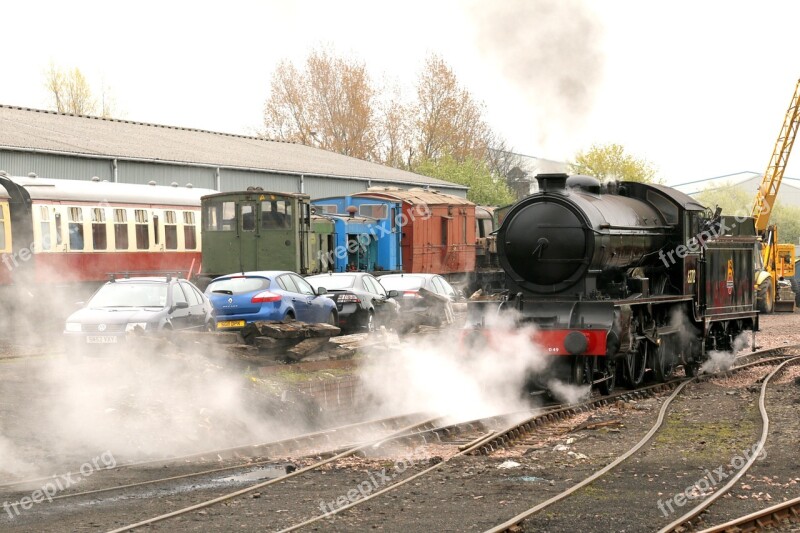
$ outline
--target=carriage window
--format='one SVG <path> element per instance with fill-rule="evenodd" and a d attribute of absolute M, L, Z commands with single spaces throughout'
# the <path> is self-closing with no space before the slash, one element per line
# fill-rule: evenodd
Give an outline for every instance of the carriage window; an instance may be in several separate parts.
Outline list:
<path fill-rule="evenodd" d="M 241 214 L 241 229 L 244 231 L 255 231 L 256 227 L 255 218 L 255 206 L 251 204 L 240 204 Z"/>
<path fill-rule="evenodd" d="M 79 207 L 69 207 L 69 225 L 68 225 L 70 249 L 73 250 L 84 250 L 83 210 Z"/>
<path fill-rule="evenodd" d="M 62 231 L 63 226 L 62 225 L 62 218 L 60 213 L 55 213 L 55 218 L 56 240 L 56 244 L 60 246 L 63 242 Z"/>
<path fill-rule="evenodd" d="M 465 216 L 461 218 L 462 234 L 462 241 L 463 243 L 467 243 L 467 217 Z"/>
<path fill-rule="evenodd" d="M 337 214 L 338 210 L 336 205 L 322 204 L 318 204 L 314 206 L 317 213 L 326 214 Z"/>
<path fill-rule="evenodd" d="M 369 217 L 377 219 L 383 219 L 387 218 L 388 212 L 388 206 L 384 204 L 364 204 L 359 207 L 359 214 L 362 216 Z"/>
<path fill-rule="evenodd" d="M 125 209 L 114 209 L 114 216 L 115 246 L 116 250 L 127 250 L 129 247 L 127 213 Z"/>
<path fill-rule="evenodd" d="M 224 201 L 226 202 L 212 203 L 206 206 L 205 211 L 205 229 L 211 231 L 231 231 L 235 229 L 235 202 L 231 201 Z"/>
<path fill-rule="evenodd" d="M 51 250 L 51 227 L 50 212 L 47 206 L 40 206 L 40 220 L 41 242 L 41 250 Z M 2 212 L 0 209 L 0 238 L 4 238 L 4 233 L 2 225 Z M 0 242 L 0 249 L 4 249 L 4 245 Z"/>
<path fill-rule="evenodd" d="M 146 210 L 137 210 L 135 212 L 135 227 L 136 243 L 137 249 L 149 249 L 149 235 L 148 214 Z"/>
<path fill-rule="evenodd" d="M 164 214 L 165 249 L 174 250 L 178 248 L 177 229 L 176 216 L 175 211 L 165 211 Z"/>
<path fill-rule="evenodd" d="M 4 209 L 5 205 L 0 205 L 0 251 L 5 250 L 6 246 L 5 225 L 5 211 Z"/>
<path fill-rule="evenodd" d="M 102 208 L 92 208 L 92 230 L 93 248 L 96 250 L 107 250 L 107 232 L 105 210 Z"/>
<path fill-rule="evenodd" d="M 292 227 L 292 206 L 290 200 L 272 200 L 261 202 L 261 229 L 288 229 Z"/>
<path fill-rule="evenodd" d="M 442 216 L 441 221 L 441 240 L 442 244 L 446 246 L 448 243 L 448 219 Z"/>
<path fill-rule="evenodd" d="M 185 248 L 192 250 L 197 248 L 196 228 L 195 221 L 195 213 L 190 211 L 183 212 L 184 232 L 184 236 Z"/>

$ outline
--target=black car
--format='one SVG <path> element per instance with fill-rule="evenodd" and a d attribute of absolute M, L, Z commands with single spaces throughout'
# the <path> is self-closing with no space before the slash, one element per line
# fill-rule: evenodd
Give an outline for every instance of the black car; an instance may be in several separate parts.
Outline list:
<path fill-rule="evenodd" d="M 358 330 L 373 331 L 381 325 L 391 328 L 398 315 L 399 305 L 394 298 L 398 294 L 393 291 L 386 291 L 376 278 L 370 274 L 362 272 L 348 272 L 323 274 L 304 278 L 316 288 L 323 287 L 328 291 L 326 296 L 332 299 L 336 304 L 338 312 L 339 326 L 343 331 L 353 332 Z"/>
<path fill-rule="evenodd" d="M 158 277 L 144 277 L 113 279 L 100 287 L 83 307 L 69 316 L 66 321 L 64 335 L 76 344 L 85 346 L 112 345 L 124 343 L 126 334 L 138 329 L 147 332 L 166 330 L 191 330 L 212 331 L 214 327 L 213 308 L 207 298 L 189 281 L 170 276 Z"/>
<path fill-rule="evenodd" d="M 443 323 L 451 323 L 453 319 L 454 307 L 462 306 L 463 296 L 440 275 L 425 273 L 411 273 L 409 274 L 389 274 L 381 276 L 377 279 L 386 290 L 399 293 L 397 299 L 400 304 L 401 332 L 407 331 L 418 325 L 426 325 L 438 327 Z"/>

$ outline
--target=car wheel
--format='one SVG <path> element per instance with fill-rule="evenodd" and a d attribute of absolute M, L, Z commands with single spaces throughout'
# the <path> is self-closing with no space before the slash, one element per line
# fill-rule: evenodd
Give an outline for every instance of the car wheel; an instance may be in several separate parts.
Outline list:
<path fill-rule="evenodd" d="M 292 311 L 288 311 L 290 312 L 287 312 L 283 320 L 284 321 L 295 321 L 296 319 L 294 314 Z"/>
<path fill-rule="evenodd" d="M 331 311 L 328 317 L 327 323 L 330 325 L 339 327 L 338 326 L 338 320 L 335 312 Z"/>
<path fill-rule="evenodd" d="M 367 315 L 366 322 L 365 326 L 368 333 L 373 333 L 376 329 L 376 324 L 373 310 L 368 310 Z"/>
<path fill-rule="evenodd" d="M 207 321 L 205 325 L 205 331 L 208 332 L 214 332 L 215 330 L 215 326 L 213 321 Z"/>

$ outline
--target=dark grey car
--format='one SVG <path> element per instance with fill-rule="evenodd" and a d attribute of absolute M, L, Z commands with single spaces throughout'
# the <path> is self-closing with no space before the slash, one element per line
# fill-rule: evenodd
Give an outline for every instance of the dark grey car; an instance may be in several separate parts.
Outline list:
<path fill-rule="evenodd" d="M 326 296 L 334 301 L 337 305 L 339 326 L 343 331 L 350 332 L 361 330 L 370 332 L 383 325 L 390 329 L 394 327 L 399 311 L 399 303 L 394 299 L 399 293 L 385 290 L 375 277 L 368 273 L 362 272 L 345 272 L 322 274 L 304 278 L 316 288 L 325 287 L 327 291 Z"/>
<path fill-rule="evenodd" d="M 188 280 L 165 276 L 115 279 L 106 283 L 98 289 L 86 304 L 67 318 L 64 333 L 68 340 L 79 346 L 99 346 L 124 343 L 127 334 L 137 330 L 148 332 L 167 330 L 193 330 L 212 331 L 214 327 L 213 308 L 207 298 Z"/>

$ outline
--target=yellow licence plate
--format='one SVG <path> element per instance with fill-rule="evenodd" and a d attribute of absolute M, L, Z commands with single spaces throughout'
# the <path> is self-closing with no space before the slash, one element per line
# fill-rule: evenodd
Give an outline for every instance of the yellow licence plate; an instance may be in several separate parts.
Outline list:
<path fill-rule="evenodd" d="M 217 329 L 229 328 L 240 327 L 245 327 L 245 320 L 237 320 L 235 321 L 221 321 L 217 322 Z"/>

